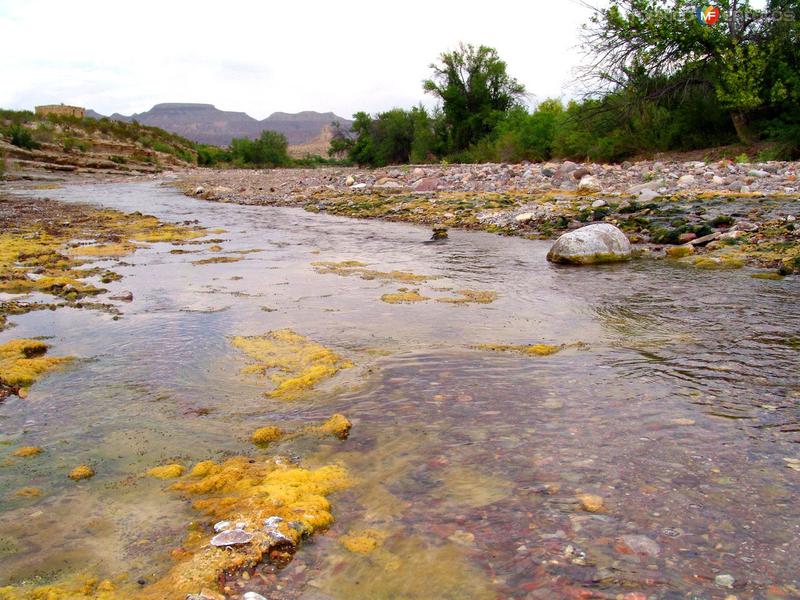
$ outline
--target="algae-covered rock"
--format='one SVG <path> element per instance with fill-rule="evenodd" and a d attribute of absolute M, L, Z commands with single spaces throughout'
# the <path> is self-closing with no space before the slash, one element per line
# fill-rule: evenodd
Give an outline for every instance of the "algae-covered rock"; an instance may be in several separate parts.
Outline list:
<path fill-rule="evenodd" d="M 95 472 L 92 468 L 87 465 L 80 465 L 71 470 L 68 476 L 71 480 L 77 481 L 90 478 L 94 476 Z"/>
<path fill-rule="evenodd" d="M 383 294 L 380 299 L 384 302 L 392 304 L 411 303 L 423 302 L 424 301 L 429 300 L 429 298 L 420 294 L 418 290 L 399 290 L 396 292 Z"/>
<path fill-rule="evenodd" d="M 27 339 L 15 339 L 0 345 L 0 386 L 19 392 L 23 395 L 32 384 L 45 374 L 71 361 L 71 357 L 45 357 L 48 347 L 43 341 Z"/>
<path fill-rule="evenodd" d="M 179 477 L 185 472 L 185 467 L 179 464 L 170 464 L 166 465 L 155 467 L 147 471 L 147 476 L 159 479 L 171 479 Z"/>
<path fill-rule="evenodd" d="M 345 359 L 328 348 L 288 329 L 283 329 L 269 332 L 261 336 L 237 336 L 232 339 L 232 344 L 251 358 L 255 362 L 241 371 L 245 373 L 265 374 L 269 371 L 277 371 L 270 376 L 271 381 L 278 386 L 267 395 L 286 400 L 294 400 L 323 380 L 331 377 L 341 370 L 353 366 L 351 362 Z"/>
<path fill-rule="evenodd" d="M 564 234 L 558 238 L 551 248 L 547 256 L 548 261 L 561 264 L 588 265 L 617 262 L 629 260 L 631 256 L 631 245 L 624 233 L 619 228 L 607 223 L 595 223 Z"/>
<path fill-rule="evenodd" d="M 488 344 L 487 344 L 480 344 L 475 346 L 476 349 L 500 352 L 510 352 L 532 356 L 548 356 L 556 353 L 567 347 L 566 345 L 535 344 L 527 345 Z"/>
<path fill-rule="evenodd" d="M 12 451 L 11 455 L 17 457 L 30 457 L 35 456 L 42 453 L 42 448 L 34 446 L 22 446 Z"/>
<path fill-rule="evenodd" d="M 266 445 L 279 440 L 286 434 L 283 430 L 274 426 L 261 427 L 252 433 L 251 439 L 254 444 L 261 445 Z"/>

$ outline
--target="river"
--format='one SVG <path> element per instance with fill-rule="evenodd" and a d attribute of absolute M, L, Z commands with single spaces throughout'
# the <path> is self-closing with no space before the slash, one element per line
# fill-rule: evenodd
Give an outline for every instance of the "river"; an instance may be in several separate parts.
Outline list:
<path fill-rule="evenodd" d="M 105 287 L 134 293 L 121 318 L 89 310 L 40 311 L 13 318 L 17 326 L 0 334 L 0 340 L 47 335 L 54 354 L 80 357 L 73 366 L 40 380 L 27 399 L 10 398 L 0 405 L 0 441 L 43 446 L 49 460 L 4 465 L 0 472 L 0 583 L 47 581 L 78 571 L 150 581 L 162 574 L 196 514 L 161 481 L 140 476 L 155 465 L 258 452 L 249 441 L 250 432 L 267 422 L 298 426 L 342 412 L 354 422 L 348 441 L 299 439 L 269 448 L 310 466 L 339 462 L 353 475 L 356 484 L 332 497 L 335 526 L 305 543 L 286 569 L 264 564 L 255 574 L 230 578 L 231 599 L 248 590 L 276 598 L 623 598 L 800 598 L 800 445 L 800 279 L 773 281 L 752 278 L 750 270 L 704 271 L 654 259 L 594 268 L 557 268 L 544 259 L 550 243 L 454 229 L 445 242 L 429 243 L 430 230 L 412 225 L 340 218 L 296 210 L 199 201 L 152 182 L 72 185 L 39 194 L 222 229 L 222 255 L 242 257 L 239 262 L 197 265 L 192 262 L 221 254 L 195 245 L 196 254 L 173 254 L 171 244 L 153 244 L 108 265 L 125 278 Z M 299 401 L 289 402 L 264 396 L 268 381 L 239 373 L 246 362 L 229 340 L 234 335 L 257 335 L 285 327 L 323 344 L 356 363 Z M 438 277 L 412 285 L 318 271 L 311 263 L 353 260 L 383 272 L 398 270 Z M 423 302 L 389 305 L 380 296 L 406 286 L 434 299 L 461 289 L 497 292 L 492 303 Z M 378 550 L 356 555 L 339 544 L 340 535 L 366 528 L 382 532 Z M 481 344 L 567 344 L 551 356 L 529 356 L 474 348 Z M 80 462 L 97 465 L 97 477 L 76 485 L 64 473 Z M 36 502 L 7 496 L 7 491 L 34 484 L 48 493 Z M 580 499 L 585 493 L 602 498 L 602 507 L 588 511 Z"/>

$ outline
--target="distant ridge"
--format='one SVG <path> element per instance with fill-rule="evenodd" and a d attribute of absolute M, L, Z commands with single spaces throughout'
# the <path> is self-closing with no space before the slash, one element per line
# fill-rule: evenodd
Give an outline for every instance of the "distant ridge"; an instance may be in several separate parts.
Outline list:
<path fill-rule="evenodd" d="M 308 144 L 318 139 L 333 121 L 339 121 L 344 128 L 349 128 L 353 122 L 336 115 L 332 112 L 323 113 L 312 111 L 306 111 L 295 113 L 275 112 L 265 119 L 260 121 L 243 112 L 225 111 L 217 109 L 214 105 L 202 103 L 161 103 L 155 105 L 148 111 L 127 116 L 117 113 L 110 115 L 110 119 L 130 122 L 134 120 L 144 125 L 155 126 L 197 142 L 222 146 L 229 145 L 233 137 L 257 138 L 264 130 L 276 131 L 285 135 L 290 145 Z M 85 112 L 87 117 L 99 119 L 102 115 L 90 109 Z"/>

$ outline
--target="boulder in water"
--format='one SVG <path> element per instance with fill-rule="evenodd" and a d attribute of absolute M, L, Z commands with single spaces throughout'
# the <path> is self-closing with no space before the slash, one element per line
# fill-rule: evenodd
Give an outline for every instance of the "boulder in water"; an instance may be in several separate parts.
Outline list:
<path fill-rule="evenodd" d="M 631 258 L 631 248 L 629 240 L 619 228 L 607 223 L 599 223 L 586 226 L 564 234 L 553 244 L 547 256 L 548 260 L 555 263 L 565 264 L 586 265 L 625 261 Z"/>

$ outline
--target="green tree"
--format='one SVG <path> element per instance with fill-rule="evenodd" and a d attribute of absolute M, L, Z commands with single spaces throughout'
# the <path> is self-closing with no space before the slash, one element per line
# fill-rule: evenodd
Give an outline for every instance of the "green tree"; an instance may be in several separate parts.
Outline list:
<path fill-rule="evenodd" d="M 423 82 L 424 90 L 442 100 L 443 119 L 449 151 L 461 152 L 491 133 L 506 112 L 519 103 L 525 92 L 524 86 L 508 74 L 506 63 L 500 59 L 495 49 L 483 45 L 476 47 L 470 44 L 461 44 L 455 51 L 441 53 L 438 62 L 430 65 L 434 75 Z"/>
<path fill-rule="evenodd" d="M 598 89 L 605 92 L 627 88 L 636 90 L 638 100 L 653 101 L 669 96 L 679 97 L 691 88 L 702 88 L 716 95 L 721 107 L 728 112 L 741 141 L 749 143 L 754 139 L 748 124 L 755 111 L 772 108 L 787 88 L 796 87 L 796 78 L 788 69 L 782 74 L 769 67 L 798 44 L 796 29 L 776 25 L 776 15 L 787 15 L 800 9 L 799 0 L 770 0 L 765 10 L 753 8 L 748 0 L 720 0 L 714 4 L 722 11 L 717 25 L 705 25 L 695 15 L 696 3 L 689 0 L 612 0 L 608 8 L 596 9 L 585 37 L 587 48 L 595 57 L 587 72 L 599 83 Z"/>
<path fill-rule="evenodd" d="M 276 132 L 264 130 L 256 141 L 246 138 L 234 138 L 231 143 L 230 152 L 234 161 L 241 164 L 273 167 L 288 166 L 291 162 L 288 152 L 288 143 L 284 135 Z"/>

